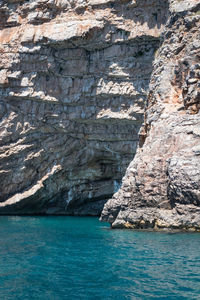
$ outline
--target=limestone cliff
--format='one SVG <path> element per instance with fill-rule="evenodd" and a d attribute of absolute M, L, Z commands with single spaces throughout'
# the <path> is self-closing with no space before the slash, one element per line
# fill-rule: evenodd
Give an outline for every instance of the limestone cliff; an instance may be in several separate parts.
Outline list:
<path fill-rule="evenodd" d="M 149 84 L 155 52 L 159 45 L 160 37 L 168 12 L 168 2 L 163 0 L 35 0 L 28 1 L 9 0 L 0 2 L 0 213 L 99 214 L 105 202 L 119 187 L 122 178 L 128 165 L 135 153 L 138 140 L 138 132 L 143 121 L 144 104 Z M 195 143 L 198 139 L 198 115 L 181 114 L 185 110 L 177 111 L 178 107 L 191 107 L 190 99 L 194 100 L 191 89 L 195 84 L 196 76 L 190 75 L 197 71 L 195 63 L 188 61 L 189 66 L 180 62 L 177 66 L 172 89 L 167 77 L 173 68 L 175 58 L 170 58 L 172 64 L 168 64 L 167 53 L 181 55 L 190 49 L 195 52 L 197 47 L 196 34 L 190 31 L 190 27 L 195 28 L 198 16 L 195 10 L 186 16 L 182 16 L 182 23 L 179 33 L 184 32 L 185 26 L 189 26 L 183 41 L 187 44 L 185 48 L 175 35 L 168 32 L 166 43 L 174 38 L 169 47 L 160 51 L 163 63 L 159 60 L 159 68 L 155 68 L 154 76 L 156 80 L 155 87 L 159 93 L 158 77 L 166 80 L 166 92 L 159 99 L 154 96 L 150 100 L 152 113 L 148 113 L 147 120 L 149 128 L 153 128 L 157 139 L 153 139 L 153 130 L 145 142 L 150 146 L 150 140 L 153 140 L 151 154 L 155 151 L 161 151 L 165 140 L 171 148 L 171 139 L 167 140 L 167 133 L 172 130 L 180 131 L 185 128 L 181 143 L 177 147 L 175 137 L 172 137 L 175 149 L 181 149 L 176 152 L 177 161 L 169 154 L 165 154 L 171 159 L 168 164 L 169 176 L 177 179 L 169 187 L 169 192 L 175 204 L 179 191 L 174 188 L 181 183 L 174 172 L 178 172 L 185 160 L 179 160 L 179 154 L 183 157 L 187 154 L 189 159 L 192 152 L 193 163 L 187 165 L 193 171 L 197 168 L 198 148 Z M 167 178 L 159 173 L 158 157 L 154 157 L 156 167 L 159 176 L 152 170 L 145 180 L 153 173 L 157 179 L 156 184 L 163 182 Z M 181 92 L 181 81 L 185 82 L 185 75 L 188 83 L 185 88 L 184 104 L 179 96 Z M 166 99 L 167 88 L 172 95 Z M 175 18 L 170 26 L 177 26 Z M 160 144 L 156 129 L 162 138 Z M 166 114 L 160 113 L 166 106 Z M 179 118 L 180 126 L 177 126 L 177 115 Z M 140 149 L 136 157 L 139 162 Z M 172 164 L 177 164 L 178 168 L 174 169 Z M 189 191 L 191 181 L 187 183 Z M 186 154 L 181 154 L 183 147 Z M 171 108 L 173 112 L 168 119 Z M 169 123 L 168 131 L 164 132 Z M 193 80 L 192 86 L 188 80 Z M 188 19 L 188 24 L 183 23 Z"/>
<path fill-rule="evenodd" d="M 143 126 L 140 131 L 140 143 L 135 158 L 130 164 L 123 179 L 122 187 L 105 206 L 102 215 L 102 219 L 110 222 L 114 228 L 118 227 L 137 228 L 148 228 L 163 229 L 168 228 L 192 230 L 200 230 L 200 111 L 200 36 L 199 32 L 200 24 L 200 1 L 191 0 L 189 1 L 170 1 L 169 16 L 163 35 L 163 42 L 156 54 L 153 70 Z"/>

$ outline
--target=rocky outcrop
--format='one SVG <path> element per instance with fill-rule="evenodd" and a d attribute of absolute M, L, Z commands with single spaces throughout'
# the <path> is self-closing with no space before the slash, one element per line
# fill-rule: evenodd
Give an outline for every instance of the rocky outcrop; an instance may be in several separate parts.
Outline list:
<path fill-rule="evenodd" d="M 161 0 L 41 0 L 30 1 L 10 0 L 0 2 L 0 163 L 0 213 L 93 214 L 99 214 L 105 202 L 118 189 L 123 175 L 136 150 L 139 129 L 143 121 L 144 104 L 152 70 L 152 62 L 160 40 L 160 34 L 166 21 L 168 9 L 167 1 Z M 190 89 L 197 84 L 187 82 L 184 99 L 189 97 L 186 103 L 192 108 L 190 100 L 195 91 Z M 193 118 L 198 122 L 197 115 L 185 115 L 180 116 L 190 130 L 189 117 L 194 127 Z M 185 64 L 177 65 L 177 73 L 174 79 L 178 82 Z M 187 135 L 187 139 L 198 140 L 198 135 L 192 131 Z M 190 152 L 198 157 L 198 149 L 193 142 Z M 176 176 L 173 167 L 174 160 L 170 160 L 170 176 Z M 198 16 L 193 11 L 192 20 L 187 26 L 192 26 Z M 170 191 L 175 202 L 177 197 L 172 187 Z M 194 39 L 184 39 L 193 43 L 189 47 L 195 47 Z M 189 72 L 187 80 L 196 80 Z M 154 104 L 155 116 L 158 119 L 156 106 Z M 171 109 L 170 98 L 166 107 Z M 176 125 L 176 114 L 169 117 L 173 118 Z M 189 62 L 186 73 L 193 64 Z M 174 44 L 181 45 L 177 39 Z M 194 158 L 194 167 L 196 167 L 196 158 Z M 183 143 L 188 143 L 183 136 Z M 166 118 L 164 122 L 172 123 Z M 179 49 L 181 54 L 186 50 Z M 191 73 L 199 71 L 191 69 Z M 166 74 L 163 69 L 162 76 Z M 183 105 L 178 103 L 176 107 Z M 194 131 L 198 129 L 196 124 Z M 163 128 L 164 123 L 160 121 Z"/>
<path fill-rule="evenodd" d="M 137 228 L 172 229 L 200 230 L 200 111 L 200 51 L 199 27 L 200 23 L 200 1 L 170 1 L 170 12 L 163 36 L 163 42 L 156 55 L 145 114 L 144 124 L 140 131 L 140 143 L 135 158 L 130 164 L 123 179 L 122 187 L 105 205 L 101 219 L 110 222 L 113 228 Z"/>

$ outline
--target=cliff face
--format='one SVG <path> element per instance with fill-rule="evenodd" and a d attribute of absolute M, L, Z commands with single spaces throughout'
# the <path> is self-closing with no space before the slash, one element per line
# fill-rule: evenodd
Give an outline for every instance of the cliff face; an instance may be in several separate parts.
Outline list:
<path fill-rule="evenodd" d="M 105 206 L 102 215 L 102 219 L 110 222 L 113 227 L 142 228 L 153 228 L 160 229 L 169 228 L 193 230 L 200 230 L 200 111 L 200 51 L 199 27 L 200 19 L 200 1 L 171 1 L 169 18 L 166 25 L 163 36 L 163 42 L 156 55 L 150 86 L 144 122 L 140 132 L 140 145 L 137 150 L 137 154 L 127 169 L 121 188 Z"/>
<path fill-rule="evenodd" d="M 136 150 L 139 129 L 143 121 L 144 104 L 152 70 L 152 63 L 168 13 L 168 1 L 158 0 L 120 0 L 116 1 L 108 0 L 42 0 L 28 1 L 10 0 L 0 2 L 0 168 L 0 213 L 99 214 L 106 200 L 118 189 L 122 177 Z M 148 124 L 153 128 L 151 117 L 155 115 L 154 122 L 161 122 L 154 127 L 162 137 L 161 145 L 168 134 L 161 135 L 167 124 L 176 124 L 176 118 L 180 116 L 180 129 L 188 127 L 189 133 L 183 135 L 182 144 L 177 146 L 181 150 L 186 143 L 188 147 L 188 160 L 192 152 L 195 169 L 198 156 L 198 149 L 193 151 L 193 147 L 198 139 L 198 116 L 185 114 L 176 111 L 176 107 L 187 104 L 171 104 L 172 96 L 165 105 L 161 99 L 150 108 L 156 112 L 148 113 Z M 174 78 L 173 90 L 175 94 L 183 70 L 197 72 L 197 69 L 190 69 L 194 64 L 189 62 L 188 67 L 180 63 L 177 67 L 177 74 Z M 162 120 L 158 115 L 161 111 L 161 104 L 167 107 L 166 115 L 173 106 L 175 112 Z M 180 54 L 195 46 L 194 37 L 186 38 L 182 39 L 190 43 Z M 189 101 L 195 82 L 188 87 L 184 98 L 189 97 L 186 103 L 191 107 Z M 175 176 L 173 167 L 174 157 L 169 164 L 170 176 Z M 171 187 L 169 191 L 176 203 L 175 188 Z M 146 141 L 150 148 L 150 140 L 155 140 L 151 129 L 151 134 Z M 161 54 L 167 67 L 168 61 L 162 49 Z M 190 80 L 196 80 L 189 72 Z M 155 85 L 157 92 L 159 88 L 157 80 Z M 150 102 L 159 100 L 154 96 Z M 199 16 L 193 13 L 192 20 Z M 155 76 L 160 76 L 158 68 Z M 162 70 L 163 78 L 167 71 Z M 137 153 L 137 162 L 141 154 Z M 176 185 L 181 182 L 177 178 Z M 190 121 L 193 127 L 190 131 Z M 181 86 L 177 92 L 181 93 Z M 156 106 L 160 107 L 158 113 Z M 189 143 L 191 138 L 193 144 Z M 174 61 L 172 56 L 172 66 Z M 178 159 L 177 164 L 181 164 Z"/>

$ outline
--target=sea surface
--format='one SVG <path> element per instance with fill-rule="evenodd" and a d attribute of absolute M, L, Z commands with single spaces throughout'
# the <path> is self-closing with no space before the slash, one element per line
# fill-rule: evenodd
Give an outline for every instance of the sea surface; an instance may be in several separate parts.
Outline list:
<path fill-rule="evenodd" d="M 164 233 L 121 230 L 111 230 L 108 224 L 100 223 L 97 218 L 83 217 L 20 217 L 16 216 L 8 217 L 2 216 L 0 220 L 0 300 L 31 299 L 65 299 L 69 300 L 78 299 L 112 299 L 116 300 L 131 299 L 200 299 L 200 234 L 186 233 Z"/>

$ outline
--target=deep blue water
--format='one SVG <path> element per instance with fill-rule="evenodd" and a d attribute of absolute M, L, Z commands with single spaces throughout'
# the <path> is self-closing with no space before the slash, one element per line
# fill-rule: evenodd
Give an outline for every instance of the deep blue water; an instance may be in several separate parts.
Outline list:
<path fill-rule="evenodd" d="M 110 230 L 107 224 L 100 223 L 97 218 L 59 217 L 0 217 L 0 299 L 56 299 L 116 299 L 200 299 L 200 234 L 178 233 L 174 234 L 150 232 L 138 232 L 122 230 Z"/>

